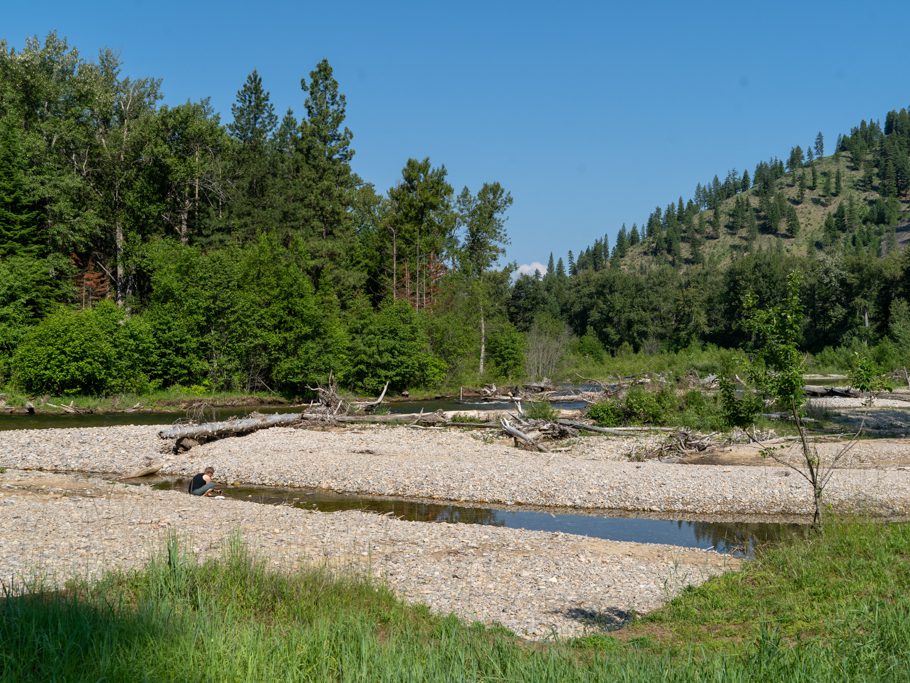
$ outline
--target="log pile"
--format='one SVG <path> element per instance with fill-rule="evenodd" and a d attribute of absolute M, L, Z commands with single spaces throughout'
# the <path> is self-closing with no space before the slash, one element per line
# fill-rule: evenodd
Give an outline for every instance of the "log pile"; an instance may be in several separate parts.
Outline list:
<path fill-rule="evenodd" d="M 705 435 L 685 430 L 676 430 L 663 441 L 657 445 L 643 451 L 640 455 L 636 454 L 632 459 L 639 460 L 656 459 L 663 462 L 668 461 L 675 461 L 684 457 L 701 453 L 717 445 L 715 439 L 716 433 Z"/>

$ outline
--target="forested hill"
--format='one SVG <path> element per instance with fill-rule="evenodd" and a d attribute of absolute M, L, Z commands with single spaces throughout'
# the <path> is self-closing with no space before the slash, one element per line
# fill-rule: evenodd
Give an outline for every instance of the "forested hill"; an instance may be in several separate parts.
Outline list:
<path fill-rule="evenodd" d="M 644 264 L 669 263 L 680 267 L 705 263 L 724 266 L 738 255 L 766 248 L 779 248 L 790 254 L 810 255 L 818 251 L 830 254 L 888 253 L 910 237 L 910 112 L 904 110 L 888 112 L 883 128 L 878 122 L 863 121 L 846 136 L 839 136 L 833 155 L 825 156 L 825 142 L 821 132 L 805 150 L 798 145 L 791 149 L 786 162 L 776 158 L 757 164 L 752 174 L 734 169 L 704 185 L 698 184 L 691 199 L 672 202 L 663 209 L 657 207 L 640 227 L 634 223 L 630 229 L 624 225 L 619 229 L 612 251 L 607 236 L 579 252 L 577 259 L 570 259 L 570 270 L 599 269 L 615 260 L 624 268 L 636 268 Z"/>
<path fill-rule="evenodd" d="M 910 112 L 904 109 L 887 113 L 884 124 L 864 122 L 838 139 L 833 153 L 826 156 L 822 133 L 807 147 L 794 146 L 785 162 L 775 158 L 758 164 L 752 173 L 732 171 L 696 187 L 693 196 L 655 209 L 643 224 L 622 225 L 611 248 L 608 235 L 564 260 L 551 255 L 547 274 L 541 278 L 523 277 L 516 284 L 512 299 L 513 319 L 528 320 L 541 306 L 564 318 L 583 340 L 615 352 L 627 344 L 635 350 L 682 349 L 693 343 L 739 344 L 743 337 L 738 326 L 744 294 L 755 293 L 761 306 L 776 304 L 784 292 L 787 272 L 802 271 L 806 350 L 817 352 L 829 347 L 865 348 L 880 342 L 894 343 L 905 320 L 909 283 L 902 248 L 910 236 Z M 881 363 L 893 364 L 882 347 Z"/>
<path fill-rule="evenodd" d="M 498 265 L 507 243 L 506 220 L 512 198 L 503 185 L 489 179 L 456 192 L 440 160 L 403 159 L 401 178 L 392 188 L 379 189 L 352 171 L 355 135 L 346 125 L 347 100 L 325 59 L 301 78 L 300 111 L 276 112 L 259 73 L 240 74 L 230 120 L 223 123 L 205 98 L 174 106 L 162 105 L 160 80 L 126 76 L 117 58 L 107 50 L 88 60 L 56 34 L 17 49 L 0 42 L 0 390 L 42 395 L 142 392 L 176 386 L 195 392 L 264 390 L 299 395 L 331 376 L 352 389 L 374 392 L 390 381 L 391 390 L 548 376 L 623 353 L 741 344 L 741 304 L 748 291 L 764 305 L 780 300 L 788 271 L 803 270 L 806 350 L 874 348 L 881 362 L 897 362 L 902 349 L 910 349 L 909 270 L 895 248 L 908 199 L 908 115 L 904 111 L 887 115 L 884 127 L 867 123 L 839 141 L 836 155 L 793 153 L 787 163 L 761 163 L 750 179 L 731 173 L 620 235 L 613 251 L 601 240 L 565 267 L 560 260 L 545 276 L 512 278 L 514 267 Z"/>

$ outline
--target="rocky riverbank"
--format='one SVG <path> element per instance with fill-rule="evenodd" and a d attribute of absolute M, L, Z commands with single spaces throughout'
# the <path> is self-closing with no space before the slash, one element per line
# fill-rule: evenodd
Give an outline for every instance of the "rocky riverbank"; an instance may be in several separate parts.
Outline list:
<path fill-rule="evenodd" d="M 199 446 L 182 455 L 169 454 L 155 427 L 122 427 L 0 432 L 0 465 L 9 468 L 127 474 L 154 462 L 162 464 L 161 473 L 188 476 L 211 464 L 222 481 L 266 485 L 326 488 L 341 492 L 486 503 L 718 515 L 798 515 L 811 513 L 811 491 L 803 478 L 785 467 L 732 464 L 700 465 L 628 461 L 628 453 L 639 450 L 660 437 L 580 438 L 560 452 L 532 453 L 514 448 L 506 442 L 486 442 L 478 432 L 372 427 L 323 431 L 277 428 Z M 910 469 L 902 464 L 910 450 L 905 440 L 859 442 L 851 451 L 845 468 L 835 472 L 825 493 L 826 502 L 836 510 L 886 516 L 910 515 Z M 819 444 L 823 458 L 832 456 L 843 444 Z M 880 464 L 875 461 L 879 452 L 889 454 Z"/>
<path fill-rule="evenodd" d="M 527 637 L 570 636 L 619 624 L 632 611 L 644 612 L 654 609 L 684 588 L 739 565 L 737 560 L 711 552 L 656 545 L 614 542 L 571 535 L 466 525 L 407 522 L 384 516 L 357 512 L 323 513 L 237 501 L 190 497 L 185 494 L 119 484 L 91 477 L 10 470 L 0 475 L 0 581 L 23 590 L 22 578 L 42 574 L 48 588 L 74 576 L 92 578 L 107 569 L 136 567 L 162 549 L 167 532 L 175 532 L 200 556 L 210 555 L 237 532 L 251 549 L 277 568 L 288 570 L 311 564 L 364 572 L 383 580 L 405 599 L 425 604 L 442 613 L 453 612 L 466 619 L 501 624 Z"/>

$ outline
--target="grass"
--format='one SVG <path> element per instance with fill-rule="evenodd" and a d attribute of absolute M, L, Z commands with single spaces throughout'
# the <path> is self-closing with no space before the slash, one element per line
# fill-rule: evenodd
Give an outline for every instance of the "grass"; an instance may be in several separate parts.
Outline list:
<path fill-rule="evenodd" d="M 220 559 L 198 564 L 171 539 L 167 551 L 140 571 L 108 574 L 96 584 L 78 583 L 61 592 L 43 592 L 0 598 L 0 681 L 165 680 L 198 681 L 701 681 L 904 681 L 910 674 L 910 525 L 834 520 L 809 540 L 766 551 L 743 569 L 688 590 L 663 609 L 612 635 L 593 635 L 577 640 L 530 644 L 502 629 L 469 624 L 400 602 L 389 591 L 365 579 L 313 570 L 288 575 L 270 571 L 235 541 Z"/>

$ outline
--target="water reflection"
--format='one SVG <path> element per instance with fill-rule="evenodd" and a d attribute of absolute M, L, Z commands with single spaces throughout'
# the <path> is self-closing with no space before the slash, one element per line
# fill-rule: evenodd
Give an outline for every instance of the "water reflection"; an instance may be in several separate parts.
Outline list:
<path fill-rule="evenodd" d="M 34 415 L 0 413 L 0 430 L 97 427 L 131 425 L 169 425 L 181 420 L 187 420 L 187 410 L 174 410 L 165 412 L 100 413 L 94 414 L 39 413 Z M 456 399 L 440 399 L 436 400 L 406 401 L 382 404 L 392 414 L 431 413 L 437 411 L 510 410 L 515 408 L 515 404 L 507 402 L 487 402 L 471 400 L 460 401 Z M 274 413 L 297 413 L 306 410 L 305 406 L 262 406 L 255 406 L 212 408 L 206 411 L 205 420 L 224 420 L 234 417 L 243 417 L 254 411 L 265 414 Z M 587 403 L 570 401 L 551 403 L 555 409 L 583 410 Z"/>
<path fill-rule="evenodd" d="M 224 490 L 226 497 L 267 504 L 280 504 L 324 512 L 356 510 L 389 515 L 407 521 L 477 524 L 519 529 L 566 533 L 612 540 L 666 544 L 692 548 L 713 549 L 738 556 L 752 556 L 757 547 L 780 540 L 800 537 L 807 528 L 806 524 L 711 522 L 561 513 L 522 509 L 509 509 L 420 502 L 384 497 L 375 497 L 340 494 L 324 490 L 263 487 L 232 487 Z M 189 480 L 170 480 L 156 484 L 154 488 L 185 490 Z"/>

